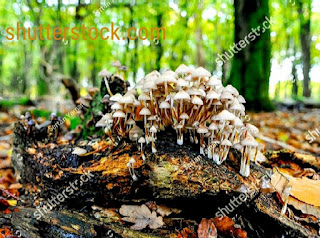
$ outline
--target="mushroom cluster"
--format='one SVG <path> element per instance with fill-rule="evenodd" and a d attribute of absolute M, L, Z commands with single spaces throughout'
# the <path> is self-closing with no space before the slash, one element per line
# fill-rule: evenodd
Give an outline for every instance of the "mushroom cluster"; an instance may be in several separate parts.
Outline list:
<path fill-rule="evenodd" d="M 168 69 L 161 74 L 157 71 L 153 71 L 140 80 L 135 87 L 122 95 L 118 94 L 112 95 L 109 99 L 112 103 L 112 112 L 105 115 L 99 122 L 99 126 L 105 127 L 105 133 L 112 137 L 112 133 L 121 137 L 128 137 L 140 145 L 140 150 L 143 157 L 143 143 L 151 144 L 153 154 L 157 152 L 156 145 L 157 133 L 171 126 L 177 132 L 177 145 L 182 145 L 186 139 L 200 146 L 200 154 L 206 156 L 219 165 L 226 160 L 231 146 L 242 152 L 240 175 L 247 177 L 250 173 L 250 160 L 256 161 L 259 143 L 252 136 L 260 131 L 254 126 L 244 122 L 245 114 L 244 99 L 232 85 L 224 87 L 219 79 L 211 75 L 209 71 L 201 67 L 194 70 L 183 64 L 174 71 Z M 137 121 L 143 121 L 143 129 L 136 125 Z"/>

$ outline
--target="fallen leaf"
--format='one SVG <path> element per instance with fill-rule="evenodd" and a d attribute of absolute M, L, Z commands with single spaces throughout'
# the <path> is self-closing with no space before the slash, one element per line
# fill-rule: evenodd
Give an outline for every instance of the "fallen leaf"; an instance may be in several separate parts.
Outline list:
<path fill-rule="evenodd" d="M 144 204 L 140 206 L 130 205 L 122 205 L 119 211 L 122 216 L 124 216 L 123 220 L 128 222 L 135 223 L 134 225 L 130 227 L 131 229 L 136 230 L 141 230 L 147 227 L 148 226 L 152 229 L 156 229 L 161 227 L 164 225 L 162 216 L 157 217 L 157 215 L 155 211 L 151 212 L 148 207 Z"/>
<path fill-rule="evenodd" d="M 200 224 L 199 223 L 198 232 L 198 237 L 201 238 L 216 238 L 217 236 L 217 230 L 214 224 L 211 220 L 203 218 Z"/>

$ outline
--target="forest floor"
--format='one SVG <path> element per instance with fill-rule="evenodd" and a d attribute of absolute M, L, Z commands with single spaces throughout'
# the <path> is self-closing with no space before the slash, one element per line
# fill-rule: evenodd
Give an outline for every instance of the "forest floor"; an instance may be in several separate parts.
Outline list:
<path fill-rule="evenodd" d="M 284 149 L 289 149 L 293 151 L 302 152 L 320 157 L 320 109 L 312 109 L 301 112 L 290 111 L 282 112 L 279 111 L 267 113 L 247 113 L 246 121 L 256 126 L 260 129 L 260 136 L 257 141 L 263 145 L 263 152 L 270 151 L 274 151 Z M 19 106 L 11 109 L 7 112 L 0 112 L 0 212 L 8 212 L 6 208 L 9 206 L 15 206 L 19 195 L 19 191 L 22 187 L 15 175 L 11 162 L 13 135 L 13 123 L 18 120 L 16 115 L 27 108 Z M 2 238 L 1 234 L 10 234 L 10 230 L 5 230 L 0 227 L 0 237 Z M 45 121 L 45 117 L 41 120 Z"/>

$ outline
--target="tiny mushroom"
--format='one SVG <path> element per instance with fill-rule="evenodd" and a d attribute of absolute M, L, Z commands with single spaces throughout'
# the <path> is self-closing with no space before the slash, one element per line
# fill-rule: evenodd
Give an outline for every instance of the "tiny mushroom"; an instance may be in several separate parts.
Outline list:
<path fill-rule="evenodd" d="M 140 143 L 140 149 L 143 160 L 145 160 L 146 159 L 144 154 L 143 151 L 143 144 L 147 141 L 143 138 L 145 137 L 140 137 L 140 140 L 139 138 L 138 143 Z"/>
<path fill-rule="evenodd" d="M 104 81 L 108 92 L 110 96 L 113 96 L 113 94 L 110 89 L 108 82 L 108 79 L 106 79 L 112 75 L 112 74 L 105 69 L 102 69 L 98 74 L 98 76 L 103 78 Z"/>

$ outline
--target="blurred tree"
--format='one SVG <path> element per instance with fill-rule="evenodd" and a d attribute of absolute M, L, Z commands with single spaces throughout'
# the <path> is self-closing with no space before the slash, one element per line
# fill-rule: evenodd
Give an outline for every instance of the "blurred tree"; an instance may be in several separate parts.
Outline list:
<path fill-rule="evenodd" d="M 297 0 L 297 4 L 298 8 L 300 24 L 300 40 L 302 52 L 303 74 L 304 79 L 303 84 L 303 96 L 308 97 L 312 96 L 311 95 L 310 84 L 310 79 L 309 74 L 311 66 L 311 55 L 310 51 L 311 37 L 311 0 Z"/>
<path fill-rule="evenodd" d="M 239 91 L 247 100 L 246 108 L 257 110 L 270 110 L 272 107 L 269 98 L 269 87 L 270 65 L 271 55 L 270 30 L 266 28 L 270 26 L 271 22 L 268 22 L 270 18 L 269 9 L 269 1 L 265 0 L 253 0 L 249 1 L 245 0 L 239 0 L 234 2 L 235 26 L 235 44 L 244 46 L 240 51 L 235 54 L 233 59 L 230 80 L 231 84 L 236 87 Z"/>

